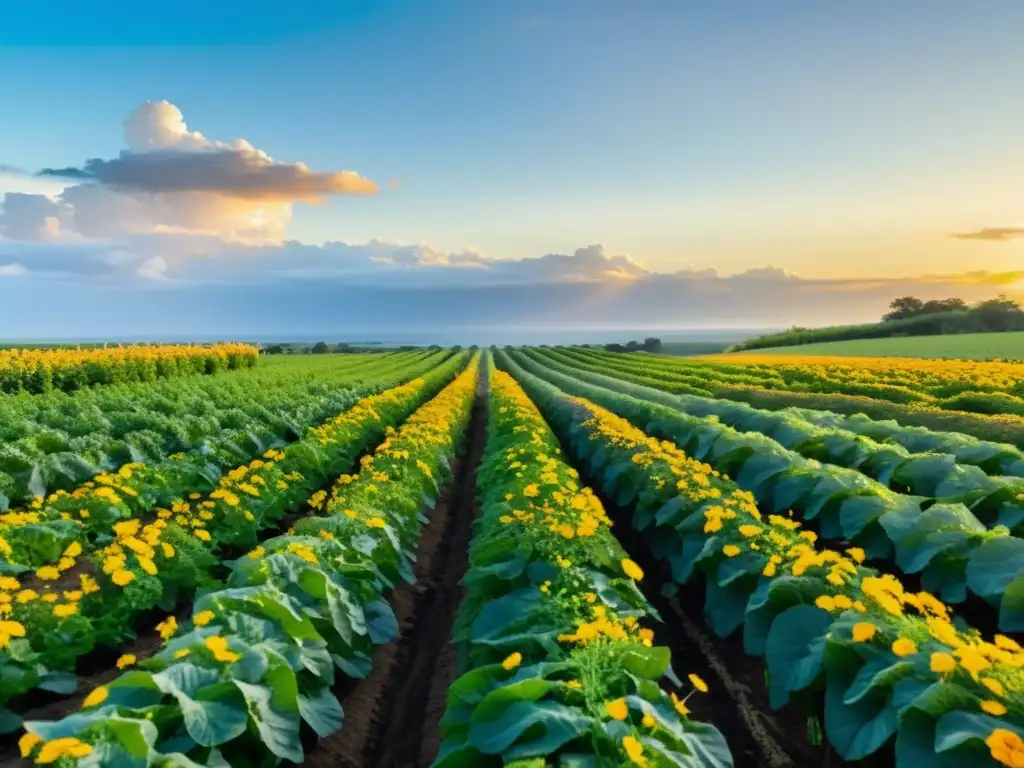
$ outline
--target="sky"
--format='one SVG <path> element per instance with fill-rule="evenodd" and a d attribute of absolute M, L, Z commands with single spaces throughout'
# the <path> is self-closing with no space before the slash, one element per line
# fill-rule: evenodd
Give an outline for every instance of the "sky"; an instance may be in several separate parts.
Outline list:
<path fill-rule="evenodd" d="M 5 0 L 0 35 L 0 83 L 0 299 L 31 311 L 31 295 L 60 295 L 64 310 L 0 323 L 0 337 L 122 332 L 124 322 L 143 332 L 262 332 L 272 327 L 345 331 L 354 324 L 472 324 L 475 318 L 433 299 L 453 290 L 466 307 L 490 290 L 493 322 L 659 324 L 665 327 L 814 324 L 871 320 L 898 290 L 978 299 L 1003 291 L 1024 294 L 1018 271 L 1024 270 L 1024 53 L 1024 4 L 1009 0 L 822 3 L 809 0 L 633 0 L 475 0 L 177 2 L 172 6 L 110 0 L 88 3 L 54 0 L 41 15 L 35 2 Z M 372 295 L 393 314 L 347 316 L 337 307 L 310 314 L 297 304 L 327 284 L 339 297 Z M 82 317 L 114 296 L 123 314 L 82 326 Z M 256 297 L 281 307 L 284 319 L 248 317 Z M 221 297 L 217 314 L 194 311 L 209 294 Z"/>

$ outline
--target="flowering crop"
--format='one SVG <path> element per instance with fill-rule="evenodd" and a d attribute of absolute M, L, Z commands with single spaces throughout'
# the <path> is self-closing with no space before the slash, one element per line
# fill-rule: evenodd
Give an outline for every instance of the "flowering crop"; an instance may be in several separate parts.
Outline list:
<path fill-rule="evenodd" d="M 980 490 L 992 486 L 999 476 L 1024 477 L 1024 451 L 1012 445 L 988 441 L 955 432 L 939 432 L 920 427 L 903 426 L 894 421 L 877 421 L 863 415 L 845 416 L 826 411 L 789 407 L 778 411 L 758 409 L 746 403 L 688 394 L 677 394 L 676 398 L 658 400 L 697 416 L 714 417 L 742 432 L 760 432 L 805 456 L 841 466 L 852 467 L 892 487 L 897 486 L 917 495 L 942 496 L 972 488 Z M 524 350 L 524 354 L 560 372 L 575 376 L 579 372 L 569 360 L 550 350 Z M 627 370 L 583 366 L 590 375 L 602 371 L 608 375 L 588 379 L 614 388 L 615 379 L 635 380 Z M 649 398 L 656 389 L 675 393 L 674 389 L 653 382 L 646 391 Z M 920 456 L 920 454 L 949 454 L 953 459 Z"/>
<path fill-rule="evenodd" d="M 1024 363 L 888 358 L 763 355 L 749 354 L 689 358 L 625 355 L 588 350 L 570 350 L 568 356 L 596 371 L 611 370 L 634 381 L 676 392 L 712 396 L 720 387 L 751 387 L 793 392 L 853 395 L 922 407 L 992 414 L 999 413 L 1024 414 Z"/>
<path fill-rule="evenodd" d="M 72 394 L 60 392 L 31 396 L 0 396 L 0 511 L 12 507 L 51 504 L 54 492 L 74 490 L 101 473 L 115 473 L 121 466 L 131 463 L 156 464 L 177 453 L 202 454 L 207 460 L 227 467 L 241 463 L 284 441 L 296 439 L 308 424 L 317 424 L 350 404 L 354 388 L 364 395 L 402 380 L 401 368 L 428 370 L 430 357 L 437 363 L 448 353 L 440 352 L 430 355 L 407 353 L 367 356 L 321 356 L 283 360 L 214 377 L 192 377 L 141 384 L 125 384 L 81 390 Z"/>
<path fill-rule="evenodd" d="M 393 640 L 399 628 L 384 596 L 412 556 L 423 520 L 424 499 L 431 506 L 464 434 L 479 372 L 478 359 L 383 442 L 360 471 L 328 507 L 326 516 L 302 519 L 291 533 L 270 539 L 238 560 L 226 587 L 203 595 L 194 605 L 191 622 L 180 624 L 171 616 L 158 627 L 167 644 L 148 660 L 122 659 L 124 671 L 111 683 L 91 691 L 79 713 L 55 722 L 27 722 L 21 753 L 41 761 L 45 750 L 66 739 L 74 741 L 76 756 L 103 755 L 103 760 L 130 759 L 146 765 L 271 764 L 276 760 L 303 761 L 300 728 L 303 722 L 323 738 L 341 728 L 343 713 L 331 688 L 337 668 L 350 677 L 363 677 L 369 670 L 372 646 Z"/>
<path fill-rule="evenodd" d="M 895 493 L 855 470 L 820 464 L 787 450 L 765 435 L 743 434 L 718 422 L 687 415 L 672 407 L 642 399 L 648 397 L 671 403 L 671 395 L 595 374 L 580 373 L 576 378 L 541 368 L 527 360 L 526 366 L 566 390 L 589 398 L 646 429 L 650 434 L 670 440 L 720 471 L 735 475 L 738 485 L 750 491 L 761 505 L 774 512 L 797 510 L 805 521 L 816 520 L 819 532 L 825 539 L 850 541 L 863 548 L 872 559 L 894 558 L 896 566 L 905 573 L 920 574 L 924 588 L 937 592 L 947 602 L 963 602 L 969 593 L 999 607 L 999 627 L 1006 631 L 1024 630 L 1024 603 L 1017 596 L 1024 588 L 1024 539 L 1011 534 L 1010 526 L 1023 534 L 1024 502 L 1019 485 L 1005 484 L 996 489 L 968 491 L 939 502 Z M 596 380 L 617 387 L 618 391 L 585 383 Z M 640 397 L 619 393 L 626 390 Z"/>
<path fill-rule="evenodd" d="M 127 382 L 145 382 L 187 374 L 204 373 L 255 366 L 260 352 L 254 345 L 237 343 L 222 343 L 209 346 L 193 345 L 133 345 L 96 348 L 57 349 L 0 349 L 0 392 L 18 392 L 43 393 L 54 389 L 70 391 L 94 385 Z"/>
<path fill-rule="evenodd" d="M 447 711 L 441 725 L 445 738 L 435 768 L 503 762 L 507 764 L 544 757 L 540 764 L 667 766 L 732 766 L 732 759 L 723 737 L 714 727 L 689 719 L 688 698 L 708 690 L 702 679 L 691 674 L 684 697 L 664 690 L 657 682 L 665 676 L 680 686 L 671 670 L 668 649 L 653 645 L 653 632 L 641 624 L 653 611 L 635 585 L 644 576 L 615 540 L 601 503 L 561 458 L 558 443 L 522 389 L 504 372 L 493 374 L 488 441 L 477 484 L 483 511 L 470 552 L 471 566 L 465 578 L 467 593 L 454 639 L 469 668 L 449 689 Z"/>
<path fill-rule="evenodd" d="M 706 584 L 705 618 L 722 637 L 742 629 L 746 652 L 766 659 L 773 707 L 805 692 L 824 691 L 824 724 L 830 742 L 845 760 L 859 760 L 878 751 L 894 737 L 896 766 L 942 766 L 967 763 L 1013 766 L 1024 750 L 1024 651 L 1010 638 L 997 634 L 990 642 L 955 618 L 947 605 L 927 592 L 910 592 L 894 577 L 863 566 L 865 552 L 857 547 L 840 552 L 820 547 L 814 534 L 786 515 L 762 515 L 752 497 L 709 466 L 688 456 L 671 442 L 656 440 L 618 416 L 580 398 L 571 398 L 534 376 L 520 371 L 522 381 L 573 451 L 618 502 L 636 507 L 633 520 L 679 584 L 700 579 Z"/>
<path fill-rule="evenodd" d="M 38 685 L 73 692 L 74 677 L 61 670 L 73 670 L 76 659 L 99 643 L 112 645 L 125 637 L 139 612 L 157 607 L 171 608 L 180 597 L 209 582 L 219 561 L 212 555 L 223 546 L 253 546 L 258 532 L 273 527 L 288 510 L 295 510 L 333 475 L 352 465 L 360 451 L 376 442 L 446 384 L 466 360 L 456 356 L 421 378 L 364 399 L 320 428 L 311 429 L 306 438 L 228 472 L 205 498 L 198 493 L 177 501 L 145 522 L 137 518 L 114 523 L 110 543 L 76 564 L 82 553 L 81 545 L 74 541 L 56 566 L 38 568 L 30 585 L 10 576 L 0 579 L 0 617 L 22 628 L 23 635 L 0 635 L 0 675 L 5 681 L 0 704 Z M 9 728 L 18 725 L 13 714 L 7 714 L 3 724 Z"/>

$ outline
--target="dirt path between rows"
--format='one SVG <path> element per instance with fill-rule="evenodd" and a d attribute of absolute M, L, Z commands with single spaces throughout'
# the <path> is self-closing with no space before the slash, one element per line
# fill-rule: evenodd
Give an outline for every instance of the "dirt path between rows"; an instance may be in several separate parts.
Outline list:
<path fill-rule="evenodd" d="M 613 532 L 631 557 L 646 573 L 639 587 L 661 616 L 663 623 L 651 623 L 657 645 L 668 645 L 672 653 L 673 669 L 682 678 L 684 691 L 692 690 L 686 675 L 696 673 L 707 682 L 710 690 L 707 694 L 694 693 L 687 702 L 695 719 L 712 724 L 720 730 L 729 745 L 736 768 L 810 768 L 814 766 L 845 765 L 838 757 L 808 743 L 806 718 L 791 705 L 775 712 L 769 707 L 763 661 L 745 654 L 741 636 L 720 639 L 708 630 L 703 618 L 704 600 L 703 584 L 684 585 L 674 597 L 664 597 L 664 586 L 674 584 L 666 567 L 652 556 L 643 536 L 631 526 L 631 511 L 615 507 L 609 500 L 598 493 L 614 523 Z"/>
<path fill-rule="evenodd" d="M 464 591 L 459 583 L 466 570 L 473 522 L 476 515 L 475 492 L 476 475 L 486 440 L 486 389 L 481 377 L 462 456 L 455 461 L 453 481 L 441 497 L 421 535 L 415 572 L 416 583 L 398 585 L 389 600 L 396 614 L 401 634 L 398 640 L 376 649 L 371 674 L 364 680 L 342 682 L 338 690 L 345 716 L 342 730 L 312 746 L 303 765 L 315 768 L 425 768 L 435 759 L 440 743 L 438 725 L 444 713 L 447 688 L 457 675 L 455 651 L 449 640 Z"/>

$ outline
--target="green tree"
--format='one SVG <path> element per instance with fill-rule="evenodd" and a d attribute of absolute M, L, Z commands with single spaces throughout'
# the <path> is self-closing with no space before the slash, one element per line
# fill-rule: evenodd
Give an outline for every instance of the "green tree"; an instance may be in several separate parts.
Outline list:
<path fill-rule="evenodd" d="M 894 299 L 889 306 L 891 310 L 882 317 L 883 321 L 891 321 L 905 319 L 915 316 L 920 313 L 924 306 L 924 302 L 920 299 L 912 296 L 905 296 Z"/>

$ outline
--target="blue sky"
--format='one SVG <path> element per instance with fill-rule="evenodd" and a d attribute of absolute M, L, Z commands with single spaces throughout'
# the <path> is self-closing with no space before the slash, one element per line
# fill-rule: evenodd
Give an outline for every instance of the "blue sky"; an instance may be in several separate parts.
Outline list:
<path fill-rule="evenodd" d="M 377 197 L 330 196 L 324 205 L 296 205 L 287 223 L 286 237 L 315 245 L 332 239 L 362 244 L 375 238 L 430 245 L 451 253 L 470 246 L 498 259 L 566 253 L 597 242 L 660 273 L 692 266 L 732 273 L 768 264 L 806 276 L 862 278 L 982 269 L 1008 271 L 1022 264 L 1024 239 L 953 239 L 949 233 L 1024 225 L 1024 145 L 1019 138 L 1024 119 L 1024 2 L 929 0 L 883 2 L 594 0 L 311 2 L 177 2 L 172 5 L 56 0 L 42 15 L 36 2 L 5 0 L 0 33 L 0 71 L 17 75 L 0 78 L 0 164 L 30 169 L 79 166 L 88 158 L 115 158 L 125 147 L 120 123 L 144 101 L 163 98 L 180 108 L 190 128 L 225 143 L 241 137 L 281 162 L 304 162 L 316 171 L 354 170 L 382 186 Z M 0 176 L 0 191 L 36 191 L 37 180 Z"/>

